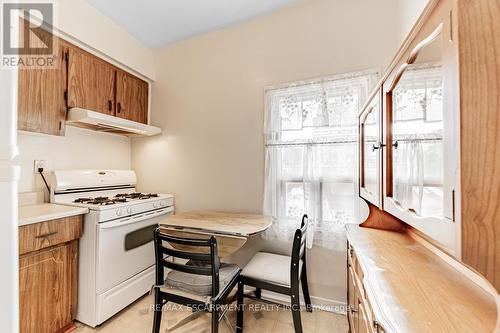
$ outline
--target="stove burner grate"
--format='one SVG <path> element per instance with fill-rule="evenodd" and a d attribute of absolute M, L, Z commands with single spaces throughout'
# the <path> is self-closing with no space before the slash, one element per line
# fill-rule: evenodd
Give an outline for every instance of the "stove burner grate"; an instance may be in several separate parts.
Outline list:
<path fill-rule="evenodd" d="M 134 199 L 141 200 L 160 197 L 155 193 L 148 193 L 148 194 L 137 192 L 132 193 L 123 193 L 117 194 L 113 197 L 108 197 L 82 198 L 78 198 L 73 201 L 75 203 L 80 203 L 94 205 L 112 205 L 118 203 L 122 203 L 129 202 L 128 198 L 129 199 Z"/>
<path fill-rule="evenodd" d="M 138 192 L 134 192 L 136 193 L 123 193 L 115 195 L 115 198 L 119 198 L 138 199 L 146 199 L 158 197 L 158 194 L 146 194 Z"/>
<path fill-rule="evenodd" d="M 122 203 L 127 202 L 127 198 L 117 198 L 101 197 L 98 197 L 94 198 L 79 198 L 73 201 L 75 203 L 81 203 L 93 205 L 100 205 L 104 206 L 105 205 L 112 205 L 118 203 Z"/>

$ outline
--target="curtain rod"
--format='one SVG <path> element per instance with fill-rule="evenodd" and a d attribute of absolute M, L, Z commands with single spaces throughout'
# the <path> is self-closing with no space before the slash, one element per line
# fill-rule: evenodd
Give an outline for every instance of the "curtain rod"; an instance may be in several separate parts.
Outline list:
<path fill-rule="evenodd" d="M 441 137 L 437 137 L 435 138 L 417 138 L 411 139 L 413 138 L 407 138 L 397 139 L 393 138 L 393 141 L 404 142 L 411 142 L 428 141 L 440 141 L 444 139 Z"/>
<path fill-rule="evenodd" d="M 308 79 L 286 83 L 278 84 L 264 87 L 266 92 L 270 91 L 285 90 L 289 88 L 299 87 L 308 85 L 312 85 L 338 81 L 347 80 L 363 77 L 371 75 L 377 76 L 377 80 L 380 75 L 380 69 L 367 69 L 363 70 L 354 72 L 350 72 L 321 77 L 313 79 Z"/>
<path fill-rule="evenodd" d="M 325 145 L 341 144 L 354 143 L 358 143 L 358 140 L 354 140 L 353 139 L 349 140 L 338 140 L 332 141 L 312 142 L 299 142 L 279 143 L 269 143 L 264 146 L 268 147 L 272 147 L 291 146 L 304 146 Z"/>
<path fill-rule="evenodd" d="M 360 141 L 352 139 L 350 140 L 335 140 L 331 141 L 311 142 L 296 142 L 268 143 L 264 145 L 267 147 L 276 147 L 299 146 L 303 146 L 326 145 L 342 144 L 357 143 Z M 444 138 L 418 138 L 414 139 L 405 138 L 401 139 L 396 139 L 392 141 L 405 142 L 426 141 L 440 141 Z M 368 140 L 364 142 L 376 142 L 376 140 Z"/>

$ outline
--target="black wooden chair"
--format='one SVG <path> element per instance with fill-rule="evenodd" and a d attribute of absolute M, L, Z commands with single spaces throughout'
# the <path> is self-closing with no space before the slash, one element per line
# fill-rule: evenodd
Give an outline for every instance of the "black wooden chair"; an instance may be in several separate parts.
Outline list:
<path fill-rule="evenodd" d="M 305 214 L 302 219 L 300 230 L 297 229 L 294 236 L 291 257 L 269 253 L 262 252 L 258 252 L 243 269 L 238 286 L 237 328 L 237 332 L 243 333 L 243 307 L 244 285 L 251 286 L 256 288 L 255 295 L 257 299 L 260 299 L 262 289 L 289 296 L 291 300 L 291 309 L 295 331 L 297 333 L 302 333 L 302 328 L 300 310 L 299 292 L 300 284 L 302 285 L 303 294 L 307 311 L 312 313 L 312 308 L 308 289 L 306 259 L 306 238 L 308 222 L 308 218 Z"/>
<path fill-rule="evenodd" d="M 220 263 L 217 250 L 217 242 L 215 236 L 208 239 L 196 239 L 182 238 L 162 233 L 160 227 L 154 231 L 154 237 L 156 264 L 156 284 L 154 288 L 154 300 L 155 304 L 153 326 L 152 333 L 159 333 L 161 322 L 163 306 L 169 302 L 180 304 L 191 308 L 195 311 L 207 311 L 212 313 L 211 333 L 217 333 L 219 322 L 223 317 L 228 308 L 223 305 L 228 305 L 232 300 L 227 298 L 231 291 L 237 284 L 241 270 L 237 265 Z M 185 264 L 175 263 L 169 260 L 169 257 L 189 260 Z M 170 269 L 165 279 L 164 268 Z M 184 249 L 182 251 L 175 249 L 175 247 Z M 172 247 L 166 247 L 168 242 Z"/>

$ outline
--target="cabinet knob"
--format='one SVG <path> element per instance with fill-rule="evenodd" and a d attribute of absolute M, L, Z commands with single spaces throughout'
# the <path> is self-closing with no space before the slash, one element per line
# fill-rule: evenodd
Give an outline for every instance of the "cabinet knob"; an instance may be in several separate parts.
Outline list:
<path fill-rule="evenodd" d="M 399 144 L 398 141 L 395 141 L 392 145 L 393 148 L 396 149 L 397 149 Z"/>
<path fill-rule="evenodd" d="M 117 113 L 121 113 L 121 104 L 119 101 L 117 104 Z"/>
<path fill-rule="evenodd" d="M 373 144 L 372 147 L 372 152 L 374 152 L 374 151 L 384 147 L 386 146 L 385 144 L 378 142 L 380 143 Z"/>
<path fill-rule="evenodd" d="M 111 111 L 112 109 L 112 101 L 110 100 L 108 100 L 108 111 Z"/>

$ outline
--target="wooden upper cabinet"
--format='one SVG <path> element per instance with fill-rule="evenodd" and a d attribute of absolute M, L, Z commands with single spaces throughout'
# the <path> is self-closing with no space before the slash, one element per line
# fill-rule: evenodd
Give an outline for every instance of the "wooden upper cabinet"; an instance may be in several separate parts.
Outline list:
<path fill-rule="evenodd" d="M 53 44 L 56 49 L 54 67 L 48 68 L 19 67 L 18 76 L 18 129 L 28 131 L 61 136 L 65 134 L 66 102 L 65 95 L 67 76 L 67 68 L 65 60 L 65 54 L 68 45 L 61 40 L 54 37 L 49 33 L 42 32 L 42 38 L 54 38 Z"/>
<path fill-rule="evenodd" d="M 116 116 L 133 121 L 147 124 L 148 119 L 148 83 L 121 70 L 117 70 L 116 81 Z"/>
<path fill-rule="evenodd" d="M 99 58 L 76 47 L 71 46 L 69 50 L 68 79 L 68 108 L 77 107 L 115 116 L 115 79 L 116 71 L 115 67 Z"/>
<path fill-rule="evenodd" d="M 18 93 L 18 130 L 64 136 L 66 117 L 68 108 L 77 107 L 146 124 L 148 120 L 148 83 L 126 72 L 119 69 L 102 59 L 42 30 L 38 37 L 45 46 L 51 44 L 55 48 L 54 55 L 54 66 L 48 68 L 26 67 L 19 66 Z M 20 39 L 24 38 L 20 33 Z"/>
<path fill-rule="evenodd" d="M 385 146 L 383 150 L 383 209 L 431 238 L 450 254 L 458 256 L 460 248 L 458 233 L 459 225 L 454 222 L 460 219 L 458 206 L 460 193 L 459 175 L 460 165 L 460 124 L 458 80 L 458 36 L 454 36 L 457 30 L 452 28 L 453 0 L 435 1 L 432 11 L 428 13 L 425 22 L 421 22 L 383 82 L 383 135 Z"/>

